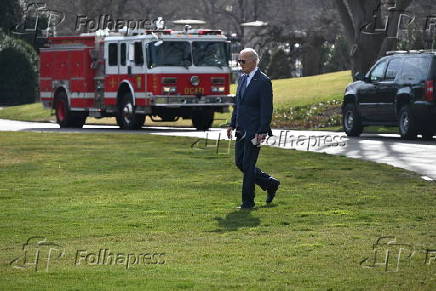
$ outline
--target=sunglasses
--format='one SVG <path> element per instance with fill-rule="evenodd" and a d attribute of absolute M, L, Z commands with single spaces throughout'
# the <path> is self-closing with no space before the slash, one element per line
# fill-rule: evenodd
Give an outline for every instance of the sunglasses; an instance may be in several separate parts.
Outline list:
<path fill-rule="evenodd" d="M 239 59 L 236 61 L 240 64 L 244 64 L 248 61 L 240 59 Z"/>

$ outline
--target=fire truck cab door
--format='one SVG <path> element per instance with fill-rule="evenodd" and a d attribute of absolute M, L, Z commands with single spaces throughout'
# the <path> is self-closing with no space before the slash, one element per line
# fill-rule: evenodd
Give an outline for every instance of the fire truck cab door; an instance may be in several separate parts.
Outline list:
<path fill-rule="evenodd" d="M 105 68 L 105 75 L 106 73 L 104 89 L 107 92 L 110 92 L 110 94 L 115 94 L 118 88 L 119 84 L 119 59 L 120 61 L 119 50 L 120 52 L 118 41 L 110 41 L 104 43 Z M 104 94 L 108 96 L 109 93 Z M 114 95 L 110 97 L 115 97 Z"/>
<path fill-rule="evenodd" d="M 127 42 L 120 42 L 114 41 L 105 43 L 106 61 L 106 74 L 111 75 L 123 75 L 127 74 L 128 69 L 127 68 Z"/>
<path fill-rule="evenodd" d="M 128 64 L 127 51 L 128 53 L 127 43 L 125 42 L 120 42 L 119 44 L 119 48 L 120 58 L 118 71 L 120 75 L 127 75 L 128 73 Z"/>
<path fill-rule="evenodd" d="M 144 47 L 142 42 L 140 41 L 136 41 L 129 43 L 128 56 L 129 61 L 128 62 L 129 66 L 128 68 L 128 72 L 130 69 L 130 73 L 135 75 L 137 74 L 141 74 L 145 73 L 144 62 Z"/>
<path fill-rule="evenodd" d="M 119 46 L 118 42 L 106 42 L 105 45 L 105 70 L 107 75 L 118 75 L 119 73 Z"/>

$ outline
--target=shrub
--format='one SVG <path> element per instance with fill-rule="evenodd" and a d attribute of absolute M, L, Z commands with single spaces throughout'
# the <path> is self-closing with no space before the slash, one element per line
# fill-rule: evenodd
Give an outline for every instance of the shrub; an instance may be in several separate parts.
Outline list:
<path fill-rule="evenodd" d="M 10 37 L 0 32 L 0 105 L 19 105 L 34 102 L 37 88 L 37 79 L 38 57 L 34 49 L 24 41 Z"/>
<path fill-rule="evenodd" d="M 332 100 L 330 101 L 326 101 L 311 105 L 291 107 L 279 107 L 274 110 L 272 126 L 279 128 L 290 128 L 299 129 L 318 128 L 335 127 L 341 125 L 341 113 L 340 109 L 342 102 L 338 100 Z"/>

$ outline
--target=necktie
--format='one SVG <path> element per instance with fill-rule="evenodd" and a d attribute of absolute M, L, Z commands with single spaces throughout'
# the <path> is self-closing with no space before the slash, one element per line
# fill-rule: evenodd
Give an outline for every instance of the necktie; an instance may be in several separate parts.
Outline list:
<path fill-rule="evenodd" d="M 240 97 L 242 101 L 244 94 L 246 88 L 247 80 L 247 76 L 245 73 L 242 78 L 242 80 L 240 86 Z"/>

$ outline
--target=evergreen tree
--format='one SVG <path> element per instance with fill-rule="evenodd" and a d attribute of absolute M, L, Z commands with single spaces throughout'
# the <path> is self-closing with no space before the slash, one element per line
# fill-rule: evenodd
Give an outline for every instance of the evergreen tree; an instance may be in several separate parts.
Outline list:
<path fill-rule="evenodd" d="M 1 0 L 0 3 L 0 29 L 7 33 L 13 31 L 16 26 L 20 21 L 21 17 L 21 8 L 19 2 L 19 0 Z"/>

